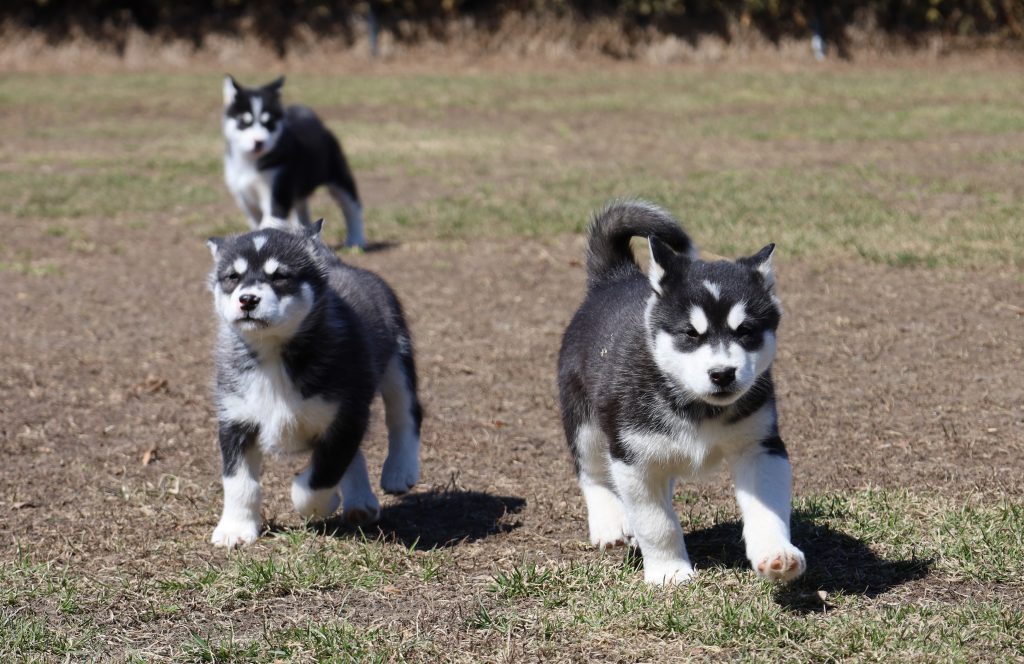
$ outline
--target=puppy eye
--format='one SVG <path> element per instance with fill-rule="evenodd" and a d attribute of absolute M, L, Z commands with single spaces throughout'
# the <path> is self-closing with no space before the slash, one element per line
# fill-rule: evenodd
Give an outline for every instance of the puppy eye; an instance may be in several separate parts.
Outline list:
<path fill-rule="evenodd" d="M 290 275 L 286 273 L 278 271 L 275 271 L 270 277 L 273 282 L 278 283 L 282 283 L 286 282 L 290 279 Z"/>
<path fill-rule="evenodd" d="M 701 335 L 693 326 L 689 326 L 684 329 L 684 334 L 688 337 L 692 339 L 699 339 Z"/>
<path fill-rule="evenodd" d="M 750 336 L 753 332 L 753 327 L 747 324 L 741 324 L 736 330 L 735 332 L 738 337 L 745 337 Z"/>
<path fill-rule="evenodd" d="M 228 283 L 235 282 L 239 280 L 239 276 L 237 272 L 234 272 L 226 274 L 222 277 L 222 282 Z"/>

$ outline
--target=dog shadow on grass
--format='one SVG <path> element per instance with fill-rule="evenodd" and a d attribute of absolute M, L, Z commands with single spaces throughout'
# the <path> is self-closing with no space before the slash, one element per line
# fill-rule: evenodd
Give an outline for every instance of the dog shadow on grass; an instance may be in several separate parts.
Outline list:
<path fill-rule="evenodd" d="M 836 593 L 874 597 L 903 584 L 927 576 L 933 560 L 913 557 L 902 560 L 887 560 L 876 555 L 864 541 L 815 521 L 810 515 L 797 510 L 791 517 L 792 542 L 806 555 L 808 567 L 804 575 L 793 583 L 776 587 L 774 600 L 781 606 L 791 611 L 801 613 L 820 611 L 829 608 L 828 597 Z M 745 556 L 741 522 L 733 521 L 686 533 L 686 545 L 692 561 L 697 568 L 724 567 L 749 570 L 751 565 Z"/>
<path fill-rule="evenodd" d="M 380 537 L 420 549 L 447 548 L 515 530 L 521 525 L 518 515 L 527 504 L 524 498 L 513 496 L 500 496 L 478 491 L 458 490 L 436 490 L 408 494 L 383 507 L 380 520 L 372 526 L 361 528 L 351 527 L 336 517 L 321 524 L 324 534 L 345 538 L 360 534 L 369 538 Z"/>

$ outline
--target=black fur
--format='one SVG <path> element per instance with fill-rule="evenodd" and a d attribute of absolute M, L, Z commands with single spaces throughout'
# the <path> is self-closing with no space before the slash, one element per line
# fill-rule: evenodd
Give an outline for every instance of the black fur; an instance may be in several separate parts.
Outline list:
<path fill-rule="evenodd" d="M 337 417 L 321 437 L 306 442 L 313 453 L 312 489 L 336 485 L 349 465 L 365 433 L 369 418 L 370 406 L 389 362 L 398 353 L 413 395 L 413 414 L 418 429 L 423 414 L 416 395 L 415 365 L 409 332 L 399 301 L 391 289 L 375 274 L 342 262 L 318 238 L 319 226 L 303 236 L 270 229 L 213 241 L 217 246 L 217 259 L 210 285 L 229 294 L 239 285 L 264 281 L 280 295 L 295 294 L 306 284 L 314 293 L 314 306 L 295 333 L 274 357 L 263 357 L 238 334 L 222 325 L 218 348 L 216 391 L 221 404 L 228 395 L 240 394 L 248 373 L 257 370 L 263 363 L 280 361 L 294 387 L 305 398 L 319 397 L 337 405 Z M 258 430 L 253 423 L 233 421 L 222 416 L 220 425 L 224 475 L 231 476 L 244 447 Z M 289 268 L 270 275 L 259 269 L 249 269 L 241 277 L 234 272 L 233 262 L 240 257 L 256 268 L 272 256 Z M 252 239 L 258 235 L 267 239 L 259 250 Z"/>
<path fill-rule="evenodd" d="M 774 332 L 779 322 L 779 311 L 756 268 L 770 253 L 735 262 L 704 262 L 691 257 L 694 245 L 670 215 L 650 205 L 629 202 L 612 204 L 596 216 L 590 227 L 587 257 L 588 285 L 586 297 L 564 333 L 558 364 L 558 378 L 563 425 L 578 472 L 579 466 L 575 437 L 583 423 L 596 421 L 609 441 L 611 457 L 630 463 L 635 457 L 620 433 L 625 430 L 667 433 L 671 430 L 659 413 L 670 414 L 695 423 L 709 419 L 722 419 L 727 423 L 739 422 L 775 399 L 770 372 L 765 372 L 743 396 L 728 406 L 716 406 L 694 398 L 660 370 L 649 348 L 650 329 L 672 333 L 676 349 L 685 352 L 696 344 L 686 314 L 690 303 L 699 303 L 708 313 L 710 335 L 727 335 L 749 351 L 760 347 L 767 331 Z M 650 281 L 636 262 L 628 242 L 633 236 L 650 237 L 655 260 L 666 269 L 660 285 L 663 293 L 652 310 L 649 330 L 644 311 L 652 292 Z M 734 333 L 724 330 L 730 302 L 747 301 L 748 322 Z M 701 284 L 707 278 L 722 287 L 719 302 Z"/>

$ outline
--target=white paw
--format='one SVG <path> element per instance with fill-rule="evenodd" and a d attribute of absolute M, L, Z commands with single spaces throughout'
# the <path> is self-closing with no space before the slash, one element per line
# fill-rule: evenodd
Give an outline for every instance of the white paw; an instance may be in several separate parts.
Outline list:
<path fill-rule="evenodd" d="M 590 513 L 588 517 L 590 540 L 591 544 L 599 549 L 604 549 L 622 545 L 632 544 L 634 540 L 633 532 L 622 509 L 618 507 L 616 511 L 610 511 L 603 514 L 596 514 Z"/>
<path fill-rule="evenodd" d="M 233 548 L 250 544 L 258 539 L 260 530 L 260 523 L 256 520 L 230 520 L 222 518 L 213 532 L 211 539 L 212 544 L 219 547 Z"/>
<path fill-rule="evenodd" d="M 403 494 L 409 491 L 419 480 L 420 469 L 418 455 L 414 450 L 398 454 L 389 455 L 385 461 L 381 474 L 381 489 L 390 494 Z"/>
<path fill-rule="evenodd" d="M 341 501 L 337 491 L 334 487 L 316 490 L 310 489 L 306 483 L 304 473 L 295 478 L 292 485 L 292 499 L 294 507 L 303 518 L 310 519 L 326 519 L 336 511 Z"/>
<path fill-rule="evenodd" d="M 590 541 L 592 545 L 602 550 L 620 545 L 633 543 L 634 535 L 621 501 L 611 492 L 603 489 L 593 488 L 584 492 L 587 506 Z"/>
<path fill-rule="evenodd" d="M 696 573 L 693 567 L 685 559 L 672 561 L 651 563 L 644 561 L 644 578 L 646 582 L 656 585 L 668 585 L 683 584 L 693 579 Z"/>
<path fill-rule="evenodd" d="M 751 558 L 752 567 L 758 576 L 783 583 L 794 580 L 805 572 L 806 568 L 805 555 L 798 549 L 788 543 L 774 551 Z"/>
<path fill-rule="evenodd" d="M 380 517 L 381 511 L 380 504 L 374 495 L 371 494 L 351 500 L 346 498 L 342 519 L 348 524 L 354 526 L 364 526 L 372 524 L 378 521 Z"/>

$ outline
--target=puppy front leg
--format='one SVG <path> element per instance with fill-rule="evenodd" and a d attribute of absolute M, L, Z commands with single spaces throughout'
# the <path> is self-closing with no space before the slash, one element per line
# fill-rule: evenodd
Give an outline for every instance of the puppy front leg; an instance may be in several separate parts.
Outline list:
<path fill-rule="evenodd" d="M 369 487 L 365 461 L 358 448 L 366 430 L 369 413 L 367 404 L 364 413 L 362 408 L 353 408 L 361 412 L 342 415 L 331 426 L 318 446 L 314 449 L 310 465 L 295 478 L 292 485 L 292 500 L 297 511 L 305 518 L 325 519 L 335 512 L 341 501 L 339 487 L 346 492 L 344 518 L 351 522 L 367 523 L 367 519 L 376 520 L 379 516 L 379 504 Z M 365 519 L 353 516 L 353 510 L 358 508 L 365 512 Z"/>
<path fill-rule="evenodd" d="M 221 518 L 212 535 L 211 541 L 214 545 L 230 548 L 254 542 L 259 536 L 261 521 L 260 505 L 261 499 L 260 477 L 262 460 L 262 453 L 255 441 L 257 430 L 255 426 L 239 423 L 227 422 L 220 425 L 219 437 L 222 456 L 222 477 L 224 493 L 224 504 Z"/>
<path fill-rule="evenodd" d="M 790 542 L 791 468 L 782 440 L 777 435 L 754 446 L 737 459 L 733 465 L 733 474 L 737 499 L 743 518 L 743 534 L 747 556 L 755 572 L 762 577 L 783 582 L 792 581 L 807 569 L 804 554 Z"/>
<path fill-rule="evenodd" d="M 612 473 L 618 494 L 622 501 L 629 521 L 643 557 L 645 581 L 656 585 L 683 583 L 691 579 L 695 573 L 687 554 L 682 529 L 673 507 L 669 489 L 673 478 L 664 474 L 652 473 L 648 468 L 615 460 L 612 464 Z"/>
<path fill-rule="evenodd" d="M 265 195 L 264 200 L 261 200 L 262 218 L 259 224 L 260 230 L 269 228 L 287 231 L 296 230 L 297 226 L 293 228 L 293 217 L 297 221 L 297 217 L 292 211 L 293 198 L 285 186 L 278 180 L 276 180 L 270 190 L 269 195 Z"/>

